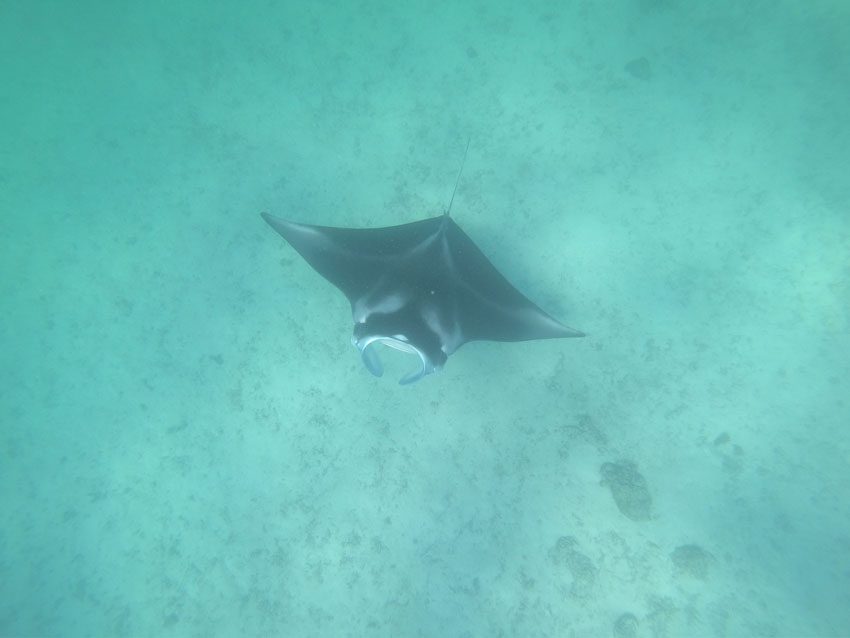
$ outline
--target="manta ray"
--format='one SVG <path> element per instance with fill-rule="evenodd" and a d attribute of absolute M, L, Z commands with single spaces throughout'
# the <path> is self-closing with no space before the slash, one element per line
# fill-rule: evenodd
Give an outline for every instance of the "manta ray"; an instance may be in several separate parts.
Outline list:
<path fill-rule="evenodd" d="M 543 339 L 582 337 L 584 333 L 563 324 L 545 312 L 514 287 L 495 267 L 450 215 L 451 200 L 446 212 L 439 216 L 394 226 L 377 228 L 345 228 L 296 223 L 262 212 L 262 217 L 323 277 L 341 291 L 350 301 L 354 323 L 352 342 L 360 353 L 366 368 L 377 377 L 384 373 L 375 346 L 381 344 L 417 356 L 420 365 L 400 380 L 401 385 L 411 384 L 441 369 L 449 357 L 467 342 L 483 340 L 509 342 Z"/>

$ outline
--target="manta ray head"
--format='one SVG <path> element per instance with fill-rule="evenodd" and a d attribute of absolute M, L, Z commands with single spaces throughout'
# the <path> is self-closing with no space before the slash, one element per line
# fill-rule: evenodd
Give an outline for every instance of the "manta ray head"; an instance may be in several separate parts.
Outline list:
<path fill-rule="evenodd" d="M 383 367 L 376 349 L 378 343 L 406 353 L 416 355 L 420 365 L 400 379 L 399 384 L 404 385 L 411 384 L 441 369 L 447 360 L 447 355 L 441 348 L 439 339 L 429 328 L 420 322 L 411 322 L 402 310 L 397 313 L 375 313 L 362 322 L 355 324 L 352 343 L 359 351 L 365 366 L 374 375 L 380 377 L 383 373 Z"/>

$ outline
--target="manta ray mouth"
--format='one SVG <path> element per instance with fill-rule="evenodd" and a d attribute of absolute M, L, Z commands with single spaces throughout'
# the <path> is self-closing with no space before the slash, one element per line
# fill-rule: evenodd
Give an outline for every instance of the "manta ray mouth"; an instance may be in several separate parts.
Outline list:
<path fill-rule="evenodd" d="M 398 381 L 400 385 L 412 384 L 427 375 L 435 372 L 436 368 L 430 361 L 424 352 L 409 342 L 404 335 L 369 335 L 358 340 L 353 338 L 352 343 L 360 351 L 365 367 L 375 376 L 380 378 L 383 374 L 383 366 L 377 352 L 376 344 L 381 344 L 408 354 L 416 354 L 422 366 L 418 369 L 414 370 L 407 374 Z"/>

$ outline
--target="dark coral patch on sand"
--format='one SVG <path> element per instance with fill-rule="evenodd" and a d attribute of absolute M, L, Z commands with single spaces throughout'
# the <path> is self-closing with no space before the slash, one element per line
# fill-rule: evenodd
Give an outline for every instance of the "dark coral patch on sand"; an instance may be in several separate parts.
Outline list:
<path fill-rule="evenodd" d="M 601 466 L 602 485 L 609 487 L 613 498 L 620 512 L 627 517 L 635 521 L 643 521 L 651 519 L 652 507 L 652 499 L 645 478 L 639 473 L 635 464 L 627 460 L 621 460 L 616 462 L 606 463 Z"/>

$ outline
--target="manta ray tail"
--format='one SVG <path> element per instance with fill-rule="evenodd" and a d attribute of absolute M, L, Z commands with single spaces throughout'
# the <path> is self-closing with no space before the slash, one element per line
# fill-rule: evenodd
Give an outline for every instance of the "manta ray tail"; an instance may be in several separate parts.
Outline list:
<path fill-rule="evenodd" d="M 459 183 L 465 163 L 468 152 L 469 146 L 470 146 L 471 138 L 468 139 L 464 154 L 460 168 L 453 191 L 450 200 L 449 204 L 445 212 L 445 216 L 449 216 L 451 208 Z"/>

